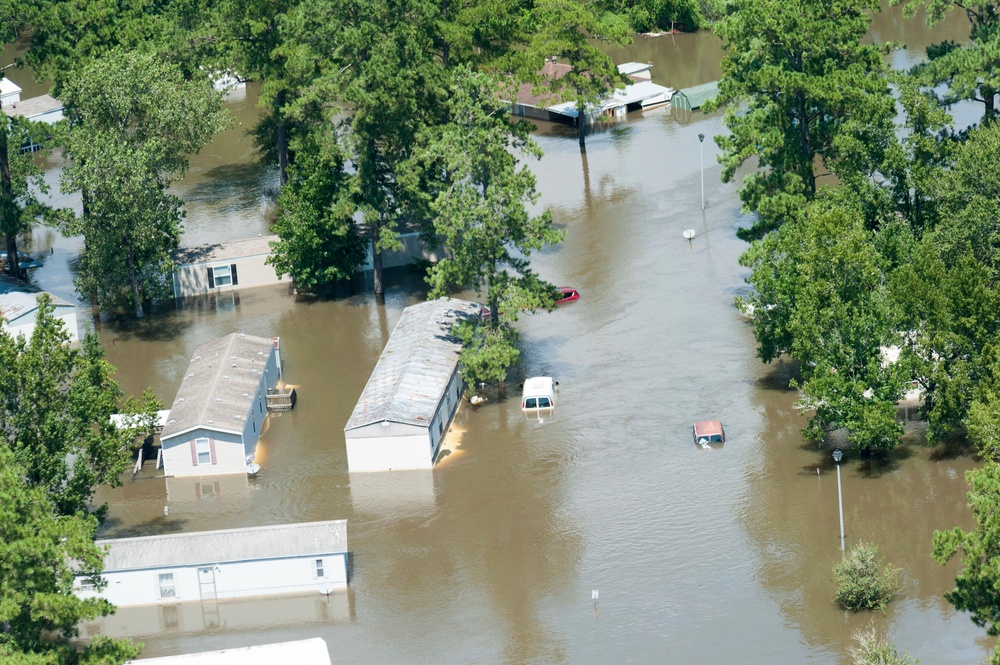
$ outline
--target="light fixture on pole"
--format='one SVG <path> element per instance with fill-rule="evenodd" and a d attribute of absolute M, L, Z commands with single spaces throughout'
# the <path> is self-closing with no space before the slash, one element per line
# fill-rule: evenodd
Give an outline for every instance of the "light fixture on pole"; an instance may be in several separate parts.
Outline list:
<path fill-rule="evenodd" d="M 836 448 L 833 452 L 833 457 L 837 465 L 838 493 L 838 501 L 840 524 L 840 535 L 842 555 L 845 553 L 845 539 L 844 530 L 843 507 L 841 485 L 840 465 L 843 455 L 842 451 Z"/>
<path fill-rule="evenodd" d="M 705 200 L 704 177 L 704 161 L 703 146 L 705 135 L 699 132 L 698 137 L 700 145 L 701 182 L 701 209 L 705 210 Z"/>

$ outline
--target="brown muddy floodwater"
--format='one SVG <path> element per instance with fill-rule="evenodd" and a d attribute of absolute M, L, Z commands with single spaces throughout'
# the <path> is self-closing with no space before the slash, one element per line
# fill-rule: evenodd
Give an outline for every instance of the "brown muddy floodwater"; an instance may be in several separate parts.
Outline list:
<path fill-rule="evenodd" d="M 542 200 L 568 234 L 565 243 L 534 258 L 543 278 L 580 289 L 581 301 L 521 321 L 524 355 L 506 399 L 496 394 L 482 407 L 463 406 L 448 437 L 452 452 L 432 473 L 347 474 L 343 427 L 402 309 L 424 298 L 422 282 L 404 271 L 391 277 L 385 306 L 378 306 L 368 289 L 324 299 L 297 299 L 284 287 L 250 290 L 173 305 L 138 324 L 98 323 L 99 334 L 124 389 L 135 393 L 150 385 L 169 406 L 196 345 L 232 331 L 282 337 L 285 382 L 298 387 L 299 403 L 292 413 L 273 415 L 256 454 L 262 469 L 257 479 L 126 479 L 123 487 L 99 494 L 111 507 L 105 537 L 347 518 L 354 569 L 349 593 L 125 610 L 83 632 L 131 636 L 145 643 L 144 656 L 154 656 L 313 637 L 325 637 L 335 663 L 846 663 L 852 633 L 869 622 L 926 664 L 981 663 L 993 642 L 941 598 L 952 586 L 958 565 L 939 566 L 930 559 L 932 531 L 969 523 L 963 474 L 977 463 L 966 452 L 925 448 L 917 432 L 887 461 L 875 465 L 849 457 L 842 465 L 847 543 L 870 540 L 903 571 L 901 592 L 884 615 L 849 615 L 835 606 L 831 568 L 839 556 L 836 471 L 829 452 L 804 443 L 787 364 L 762 365 L 754 356 L 753 330 L 732 305 L 747 273 L 736 261 L 746 247 L 734 234 L 743 223 L 734 186 L 719 184 L 715 142 L 704 142 L 706 208 L 701 211 L 699 132 L 711 137 L 724 131 L 720 115 L 679 118 L 659 109 L 589 137 L 584 159 L 569 129 L 544 125 L 537 136 L 546 154 L 536 168 Z M 186 245 L 248 236 L 266 231 L 266 190 L 274 185 L 274 171 L 252 164 L 249 143 L 236 127 L 193 161 L 192 173 L 178 189 L 189 200 Z M 720 48 L 713 36 L 702 34 L 645 39 L 614 53 L 616 60 L 654 61 L 654 81 L 679 88 L 719 78 Z M 524 419 L 515 388 L 526 375 L 553 374 L 560 382 L 561 406 L 545 423 Z M 79 242 L 36 231 L 35 248 L 54 251 L 35 278 L 40 285 L 72 298 L 67 261 L 79 251 Z M 911 42 L 911 50 L 893 57 L 899 66 L 915 61 L 933 34 L 895 14 L 878 17 L 874 37 Z M 692 444 L 691 423 L 708 417 L 724 420 L 729 439 L 721 450 L 699 450 Z M 254 118 L 253 91 L 232 106 L 246 125 Z M 934 33 L 961 40 L 963 25 L 956 20 Z M 689 227 L 698 233 L 690 243 L 681 236 Z"/>

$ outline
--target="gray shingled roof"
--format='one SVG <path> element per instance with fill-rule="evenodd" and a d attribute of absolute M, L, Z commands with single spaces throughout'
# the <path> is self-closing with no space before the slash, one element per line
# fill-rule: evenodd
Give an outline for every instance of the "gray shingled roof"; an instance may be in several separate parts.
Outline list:
<path fill-rule="evenodd" d="M 180 266 L 243 258 L 271 254 L 270 242 L 275 242 L 279 240 L 278 235 L 267 235 L 242 240 L 177 249 L 173 255 L 174 261 Z"/>
<path fill-rule="evenodd" d="M 452 328 L 463 319 L 478 316 L 482 305 L 468 301 L 444 298 L 407 307 L 396 326 L 346 426 L 345 431 L 384 421 L 388 421 L 428 427 L 457 364 L 461 350 L 461 341 L 450 333 Z"/>
<path fill-rule="evenodd" d="M 224 337 L 208 342 L 197 347 L 170 411 L 170 417 L 161 433 L 161 441 L 199 427 L 241 434 L 273 345 L 272 339 L 233 333 Z"/>
<path fill-rule="evenodd" d="M 29 118 L 48 112 L 62 109 L 65 105 L 60 101 L 47 94 L 28 99 L 22 100 L 12 105 L 3 106 L 4 113 L 11 117 L 23 116 Z"/>
<path fill-rule="evenodd" d="M 95 544 L 109 547 L 104 562 L 105 572 L 195 565 L 347 552 L 347 520 L 327 521 L 176 534 L 100 540 Z"/>

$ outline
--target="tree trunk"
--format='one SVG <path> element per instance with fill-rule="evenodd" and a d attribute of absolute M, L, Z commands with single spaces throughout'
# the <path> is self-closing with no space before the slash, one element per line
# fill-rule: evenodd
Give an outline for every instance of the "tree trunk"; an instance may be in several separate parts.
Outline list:
<path fill-rule="evenodd" d="M 278 155 L 279 177 L 279 187 L 283 188 L 287 182 L 287 172 L 289 157 L 287 126 L 285 125 L 281 115 L 281 109 L 284 105 L 285 95 L 285 91 L 281 91 L 277 94 L 275 103 L 276 137 L 276 144 Z"/>
<path fill-rule="evenodd" d="M 586 152 L 585 138 L 586 130 L 586 124 L 585 107 L 582 102 L 578 102 L 578 109 L 577 128 L 578 140 L 581 152 L 582 153 Z"/>
<path fill-rule="evenodd" d="M 809 131 L 805 95 L 800 91 L 798 94 L 798 117 L 800 140 L 800 151 L 803 162 L 802 165 L 802 174 L 809 194 L 815 195 L 816 191 L 816 180 L 813 159 L 809 137 Z"/>
<path fill-rule="evenodd" d="M 14 217 L 17 213 L 17 208 L 13 199 L 8 150 L 8 144 L 10 121 L 4 118 L 5 123 L 0 134 L 0 217 L 0 227 L 3 231 L 5 236 L 7 253 L 7 272 L 16 279 L 21 279 L 16 240 L 17 221 Z"/>
<path fill-rule="evenodd" d="M 130 283 L 134 301 L 134 310 L 136 318 L 144 318 L 144 313 L 139 285 L 138 275 L 135 264 L 134 252 L 129 242 L 126 258 Z"/>
<path fill-rule="evenodd" d="M 985 109 L 984 112 L 984 124 L 989 124 L 996 116 L 997 111 L 996 110 L 995 100 L 996 90 L 989 86 L 983 85 L 981 89 L 982 91 Z"/>
<path fill-rule="evenodd" d="M 378 303 L 384 303 L 384 289 L 382 277 L 382 254 L 381 250 L 377 249 L 376 244 L 373 237 L 372 245 L 373 265 L 373 279 L 376 298 Z"/>
<path fill-rule="evenodd" d="M 442 52 L 442 64 L 444 69 L 447 70 L 449 64 L 450 46 L 448 42 L 444 41 Z M 441 16 L 446 23 L 448 19 L 448 0 L 442 0 L 441 7 Z"/>

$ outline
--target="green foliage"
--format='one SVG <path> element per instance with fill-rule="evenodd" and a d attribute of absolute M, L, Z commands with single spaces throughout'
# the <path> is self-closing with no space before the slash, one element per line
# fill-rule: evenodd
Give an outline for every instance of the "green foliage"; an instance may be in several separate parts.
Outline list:
<path fill-rule="evenodd" d="M 81 651 L 69 643 L 79 622 L 112 613 L 113 607 L 102 599 L 80 599 L 72 593 L 75 576 L 98 576 L 102 568 L 103 551 L 93 544 L 99 517 L 106 507 L 90 510 L 96 484 L 117 485 L 131 461 L 135 437 L 150 434 L 159 405 L 148 391 L 141 399 L 123 399 L 95 335 L 89 332 L 78 350 L 68 347 L 69 337 L 47 294 L 41 296 L 31 340 L 0 334 L 0 458 L 0 661 L 15 663 L 118 664 L 138 654 L 138 648 L 123 640 L 97 639 Z M 111 414 L 121 412 L 135 425 L 118 430 L 110 422 Z"/>
<path fill-rule="evenodd" d="M 485 383 L 500 383 L 506 379 L 507 369 L 515 364 L 521 355 L 517 345 L 519 334 L 514 328 L 504 322 L 497 325 L 477 325 L 466 321 L 455 331 L 464 344 L 460 359 L 460 371 L 463 379 L 469 387 Z"/>
<path fill-rule="evenodd" d="M 598 4 L 603 10 L 628 17 L 631 29 L 636 32 L 647 32 L 673 29 L 688 31 L 694 31 L 705 26 L 706 22 L 699 2 L 695 0 L 604 0 Z M 717 13 L 712 18 L 718 18 Z"/>
<path fill-rule="evenodd" d="M 12 260 L 7 261 L 7 270 L 14 278 L 20 278 L 17 256 L 17 236 L 29 230 L 40 217 L 52 217 L 53 211 L 39 199 L 39 194 L 49 193 L 41 171 L 30 153 L 23 153 L 20 148 L 30 141 L 33 123 L 19 117 L 10 119 L 4 114 L 0 121 L 0 235 L 6 240 L 3 249 Z"/>
<path fill-rule="evenodd" d="M 975 528 L 969 531 L 958 528 L 935 532 L 933 557 L 942 564 L 961 554 L 963 567 L 956 580 L 956 588 L 944 596 L 959 610 L 971 613 L 971 619 L 978 626 L 986 628 L 987 634 L 993 636 L 1000 634 L 1000 543 L 1000 463 L 992 459 L 987 459 L 982 468 L 966 471 L 966 478 L 969 485 L 968 502 L 976 522 Z M 991 662 L 996 662 L 999 654 L 995 651 Z"/>
<path fill-rule="evenodd" d="M 343 157 L 336 145 L 319 145 L 310 141 L 307 149 L 297 153 L 297 159 L 291 170 L 289 182 L 280 194 L 278 218 L 272 229 L 281 239 L 272 245 L 272 255 L 266 260 L 280 275 L 288 273 L 299 288 L 312 289 L 349 277 L 364 260 L 364 247 L 353 222 L 354 207 Z"/>
<path fill-rule="evenodd" d="M 133 443 L 137 436 L 151 434 L 159 403 L 148 393 L 140 400 L 123 400 L 123 395 L 112 378 L 113 368 L 104 360 L 102 348 L 92 330 L 86 335 L 79 350 L 68 347 L 69 336 L 60 320 L 54 318 L 54 306 L 47 294 L 39 298 L 36 325 L 29 341 L 0 334 L 0 430 L 5 434 L 0 446 L 10 450 L 29 484 L 46 492 L 55 509 L 64 516 L 88 512 L 95 485 L 117 485 L 132 459 Z M 119 430 L 110 423 L 111 413 L 133 414 L 135 426 Z"/>
<path fill-rule="evenodd" d="M 735 0 L 727 5 L 727 14 L 715 27 L 726 48 L 719 97 L 706 108 L 727 104 L 725 123 L 731 133 L 715 138 L 722 150 L 723 180 L 729 182 L 749 159 L 759 169 L 746 176 L 739 194 L 746 210 L 758 214 L 754 226 L 737 232 L 745 240 L 760 238 L 792 217 L 817 192 L 817 164 L 844 178 L 862 180 L 862 175 L 871 175 L 882 161 L 881 153 L 893 135 L 894 102 L 888 89 L 882 48 L 862 43 L 870 24 L 870 14 L 879 9 L 875 0 L 838 0 L 830 3 L 811 0 L 792 4 L 779 0 Z"/>
<path fill-rule="evenodd" d="M 85 251 L 75 283 L 79 292 L 106 308 L 132 306 L 137 317 L 144 316 L 143 302 L 169 295 L 169 278 L 172 267 L 170 252 L 178 246 L 182 202 L 167 190 L 187 170 L 189 155 L 197 152 L 228 121 L 220 97 L 204 78 L 186 81 L 180 69 L 153 56 L 116 51 L 84 68 L 65 88 L 63 95 L 70 126 L 66 150 L 74 162 L 63 171 L 63 190 L 83 193 L 83 215 L 68 226 L 67 231 L 84 235 Z"/>
<path fill-rule="evenodd" d="M 800 389 L 799 407 L 811 413 L 805 435 L 817 441 L 831 428 L 847 428 L 851 440 L 861 448 L 890 448 L 898 444 L 902 429 L 895 419 L 895 402 L 902 394 L 907 375 L 903 365 L 883 366 L 881 347 L 897 341 L 891 332 L 895 316 L 886 284 L 886 262 L 876 249 L 876 234 L 867 230 L 856 202 L 834 192 L 817 198 L 802 214 L 762 240 L 756 241 L 740 260 L 753 271 L 747 281 L 754 287 L 748 301 L 753 307 L 759 357 L 767 363 L 787 354 L 800 363 L 802 377 L 792 385 Z"/>
<path fill-rule="evenodd" d="M 492 316 L 488 331 L 481 332 L 466 357 L 468 370 L 480 381 L 497 380 L 517 358 L 514 346 L 516 335 L 509 325 L 519 311 L 553 307 L 553 286 L 539 279 L 528 263 L 531 253 L 560 242 L 564 235 L 553 227 L 550 213 L 531 215 L 526 208 L 538 199 L 534 176 L 518 157 L 540 157 L 540 150 L 529 138 L 526 123 L 509 123 L 505 106 L 496 96 L 499 85 L 495 79 L 465 67 L 456 68 L 449 91 L 448 123 L 423 132 L 411 163 L 409 182 L 416 196 L 421 196 L 434 221 L 433 235 L 443 242 L 447 255 L 430 269 L 431 298 L 450 294 L 455 288 L 470 285 L 479 293 L 485 292 Z"/>
<path fill-rule="evenodd" d="M 884 565 L 875 546 L 864 543 L 859 543 L 850 549 L 845 558 L 838 562 L 833 568 L 837 589 L 836 599 L 845 608 L 852 611 L 883 611 L 898 589 L 897 582 L 899 570 L 890 564 Z"/>
<path fill-rule="evenodd" d="M 75 575 L 98 575 L 102 569 L 103 551 L 94 544 L 97 519 L 80 513 L 67 515 L 57 509 L 45 489 L 32 483 L 28 473 L 18 463 L 10 447 L 0 444 L 0 626 L 0 658 L 6 663 L 122 663 L 127 658 L 138 655 L 139 649 L 126 641 L 101 639 L 79 652 L 69 641 L 76 635 L 78 622 L 110 614 L 114 608 L 102 599 L 81 599 L 72 593 Z"/>
<path fill-rule="evenodd" d="M 854 634 L 855 645 L 850 650 L 853 665 L 916 665 L 921 661 L 911 658 L 906 652 L 900 653 L 896 646 L 877 636 L 874 626 L 869 627 Z"/>

